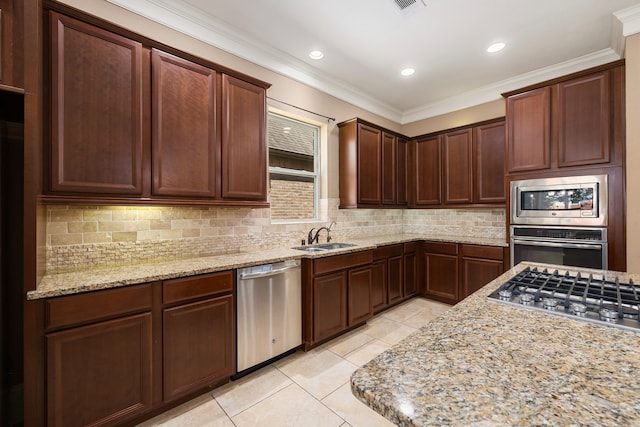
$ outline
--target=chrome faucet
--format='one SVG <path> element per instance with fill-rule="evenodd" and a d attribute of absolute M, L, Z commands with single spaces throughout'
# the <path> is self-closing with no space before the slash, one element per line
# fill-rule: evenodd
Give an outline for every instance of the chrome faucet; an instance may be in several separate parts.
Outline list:
<path fill-rule="evenodd" d="M 314 236 L 313 231 L 315 228 L 311 229 L 308 234 L 308 243 L 311 244 L 315 243 L 319 243 L 319 234 L 322 230 L 326 230 L 327 232 L 327 242 L 328 244 L 331 240 L 331 236 L 330 234 L 332 226 L 336 224 L 336 223 L 337 222 L 333 221 L 332 222 L 329 226 L 330 227 L 319 227 Z"/>

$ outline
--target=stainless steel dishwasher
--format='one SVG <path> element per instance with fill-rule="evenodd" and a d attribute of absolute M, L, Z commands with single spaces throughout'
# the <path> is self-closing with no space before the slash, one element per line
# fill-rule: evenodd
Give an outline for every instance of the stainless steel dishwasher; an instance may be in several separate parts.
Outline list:
<path fill-rule="evenodd" d="M 300 262 L 295 259 L 277 263 L 238 269 L 237 274 L 237 373 L 235 377 L 239 377 L 299 347 L 302 342 L 302 325 L 301 276 Z"/>

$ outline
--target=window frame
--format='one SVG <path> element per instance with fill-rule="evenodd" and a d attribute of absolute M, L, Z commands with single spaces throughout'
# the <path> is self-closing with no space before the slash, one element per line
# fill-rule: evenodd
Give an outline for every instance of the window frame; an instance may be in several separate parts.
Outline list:
<path fill-rule="evenodd" d="M 270 156 L 271 148 L 268 142 L 269 138 L 267 138 L 268 166 L 267 170 L 269 186 L 269 199 L 271 196 L 271 175 L 280 175 L 296 177 L 309 178 L 313 179 L 313 217 L 307 218 L 274 219 L 271 214 L 272 210 L 270 208 L 270 220 L 273 224 L 314 222 L 320 220 L 320 194 L 321 176 L 320 171 L 321 167 L 320 154 L 320 148 L 323 130 L 321 125 L 311 120 L 275 109 L 268 108 L 267 115 L 277 116 L 282 119 L 301 123 L 314 128 L 313 155 L 313 172 L 286 168 L 274 166 L 270 166 Z M 267 117 L 267 126 L 269 121 Z M 266 133 L 269 134 L 269 128 Z"/>

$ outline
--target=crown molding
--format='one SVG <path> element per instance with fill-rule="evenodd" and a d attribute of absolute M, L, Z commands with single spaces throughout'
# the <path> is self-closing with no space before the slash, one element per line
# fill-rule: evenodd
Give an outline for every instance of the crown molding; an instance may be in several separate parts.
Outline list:
<path fill-rule="evenodd" d="M 238 30 L 190 5 L 180 0 L 105 0 L 113 4 L 246 60 L 323 92 L 370 112 L 402 125 L 500 99 L 502 93 L 619 59 L 622 55 L 624 44 L 624 36 L 640 32 L 640 7 L 633 7 L 614 13 L 612 32 L 612 47 L 558 64 L 536 70 L 498 82 L 455 96 L 410 110 L 402 111 L 393 107 L 366 93 L 354 89 L 342 81 L 328 76 L 300 60 L 257 40 L 248 38 Z M 619 38 L 613 32 L 621 34 Z"/>
<path fill-rule="evenodd" d="M 168 1 L 164 0 L 107 0 L 108 2 L 182 33 L 253 63 L 307 85 L 373 113 L 399 123 L 402 116 L 402 111 L 392 107 L 363 92 L 355 90 L 343 82 L 325 75 L 304 62 L 268 45 L 246 37 L 236 29 L 190 5 L 179 0 Z"/>
<path fill-rule="evenodd" d="M 620 59 L 620 57 L 611 47 L 600 51 L 557 64 L 539 69 L 504 80 L 434 103 L 404 112 L 402 119 L 402 125 L 481 104 L 502 99 L 502 93 L 511 91 L 516 89 L 559 77 Z"/>
<path fill-rule="evenodd" d="M 621 24 L 622 29 L 621 34 L 624 38 L 634 34 L 640 33 L 640 5 L 636 5 L 617 12 L 614 12 L 614 16 Z"/>

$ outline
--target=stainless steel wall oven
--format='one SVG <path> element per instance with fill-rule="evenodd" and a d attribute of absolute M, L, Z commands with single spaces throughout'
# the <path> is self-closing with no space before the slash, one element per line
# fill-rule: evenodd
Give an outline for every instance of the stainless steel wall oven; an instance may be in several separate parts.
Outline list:
<path fill-rule="evenodd" d="M 598 269 L 607 269 L 607 241 L 605 228 L 569 227 L 563 227 L 541 226 L 537 227 L 521 226 L 512 226 L 510 231 L 511 237 L 511 256 L 512 266 L 524 261 Z"/>
<path fill-rule="evenodd" d="M 607 243 L 608 175 L 586 175 L 577 176 L 519 180 L 512 181 L 510 186 L 511 210 L 510 216 L 511 260 L 512 266 L 524 261 L 598 269 L 607 269 Z"/>

